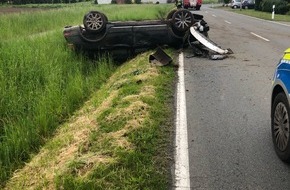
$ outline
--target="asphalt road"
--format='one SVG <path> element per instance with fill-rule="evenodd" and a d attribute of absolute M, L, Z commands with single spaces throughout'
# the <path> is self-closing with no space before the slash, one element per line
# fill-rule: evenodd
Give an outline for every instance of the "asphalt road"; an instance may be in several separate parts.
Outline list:
<path fill-rule="evenodd" d="M 286 189 L 290 189 L 290 165 L 285 164 L 279 160 L 274 151 L 272 143 L 270 127 L 270 109 L 271 81 L 275 68 L 285 49 L 290 47 L 290 24 L 284 25 L 256 19 L 226 11 L 203 6 L 201 11 L 196 12 L 203 15 L 210 27 L 209 35 L 211 39 L 223 48 L 231 48 L 235 54 L 226 59 L 215 61 L 199 57 L 188 58 L 193 54 L 189 48 L 185 53 L 184 58 L 186 100 L 187 108 L 188 141 L 190 173 L 190 189 Z"/>

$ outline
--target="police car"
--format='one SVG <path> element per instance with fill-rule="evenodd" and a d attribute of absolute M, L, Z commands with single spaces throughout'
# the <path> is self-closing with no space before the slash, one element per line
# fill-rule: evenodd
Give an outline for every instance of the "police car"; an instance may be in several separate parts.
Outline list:
<path fill-rule="evenodd" d="M 290 110 L 289 106 L 290 102 L 290 47 L 284 53 L 284 55 L 277 67 L 274 74 L 272 91 L 271 106 L 271 125 L 272 137 L 275 150 L 278 156 L 282 161 L 286 162 L 290 162 Z"/>

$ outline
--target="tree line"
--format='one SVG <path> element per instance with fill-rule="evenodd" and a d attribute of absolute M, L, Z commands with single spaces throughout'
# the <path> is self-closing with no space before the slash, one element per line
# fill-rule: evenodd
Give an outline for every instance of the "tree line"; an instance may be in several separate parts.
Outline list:
<path fill-rule="evenodd" d="M 265 12 L 272 12 L 273 10 L 273 5 L 275 5 L 275 10 L 274 8 L 275 13 L 280 14 L 285 14 L 290 15 L 290 0 L 256 0 L 255 3 L 255 10 L 257 10 Z"/>

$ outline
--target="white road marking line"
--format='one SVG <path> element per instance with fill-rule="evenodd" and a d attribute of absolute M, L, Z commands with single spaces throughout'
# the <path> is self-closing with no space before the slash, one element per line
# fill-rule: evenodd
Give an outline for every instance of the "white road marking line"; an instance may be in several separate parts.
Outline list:
<path fill-rule="evenodd" d="M 266 41 L 268 42 L 271 41 L 259 35 L 252 32 L 251 33 L 251 34 Z"/>
<path fill-rule="evenodd" d="M 226 23 L 230 24 L 232 23 L 226 20 L 225 21 Z"/>
<path fill-rule="evenodd" d="M 218 17 L 216 15 L 212 15 L 214 17 Z"/>
<path fill-rule="evenodd" d="M 182 52 L 179 55 L 179 62 L 178 75 L 179 79 L 177 85 L 177 93 L 176 128 L 176 137 L 175 141 L 176 145 L 175 158 L 175 189 L 178 190 L 189 190 L 190 188 L 190 180 L 189 167 L 188 144 L 187 122 L 186 107 L 185 85 L 184 80 L 184 56 Z"/>

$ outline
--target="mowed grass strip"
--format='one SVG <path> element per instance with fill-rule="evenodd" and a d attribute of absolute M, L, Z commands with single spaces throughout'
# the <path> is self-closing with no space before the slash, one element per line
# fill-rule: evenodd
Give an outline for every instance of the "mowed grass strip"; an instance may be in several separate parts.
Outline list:
<path fill-rule="evenodd" d="M 263 12 L 259 11 L 256 11 L 252 9 L 249 9 L 245 10 L 241 10 L 243 11 L 237 10 L 232 10 L 233 12 L 246 15 L 262 19 L 267 20 L 280 21 L 285 22 L 290 22 L 290 15 L 285 15 L 275 14 L 274 20 L 272 18 L 272 13 Z"/>
<path fill-rule="evenodd" d="M 137 4 L 127 5 L 95 5 L 90 2 L 85 3 L 68 4 L 66 8 L 64 4 L 60 4 L 61 8 L 52 8 L 48 10 L 44 11 L 28 12 L 24 12 L 9 14 L 0 14 L 0 26 L 1 24 L 0 33 L 0 41 L 15 40 L 21 38 L 26 38 L 29 36 L 39 35 L 39 34 L 57 30 L 62 30 L 64 26 L 71 25 L 78 25 L 82 24 L 83 20 L 83 16 L 87 13 L 92 10 L 97 10 L 103 12 L 108 17 L 109 21 L 113 21 L 142 20 L 147 20 L 156 19 L 161 17 L 165 18 L 167 13 L 175 6 L 172 4 L 159 4 L 157 5 L 153 4 L 135 5 Z M 44 5 L 37 5 L 38 8 L 45 7 L 50 7 L 51 5 L 42 4 Z M 35 5 L 27 5 L 25 6 L 21 6 L 22 9 L 26 7 L 30 8 Z M 0 6 L 0 10 L 6 8 Z M 58 6 L 55 3 L 54 6 Z"/>
<path fill-rule="evenodd" d="M 163 67 L 152 66 L 148 62 L 148 58 L 151 52 L 147 52 L 131 60 L 120 67 L 111 77 L 106 84 L 101 87 L 69 121 L 64 124 L 57 130 L 56 134 L 24 168 L 16 172 L 7 184 L 6 189 L 166 189 L 170 188 L 170 164 L 171 160 L 170 149 L 173 124 L 173 110 L 172 106 L 175 72 L 174 65 Z"/>
<path fill-rule="evenodd" d="M 272 20 L 272 13 L 265 12 L 259 11 L 257 11 L 253 9 L 244 9 L 240 10 L 239 8 L 237 9 L 233 9 L 230 7 L 223 7 L 219 6 L 214 8 L 219 8 L 225 10 L 240 14 L 246 15 L 258 18 L 266 20 L 278 21 L 285 22 L 290 22 L 290 15 L 285 15 L 275 14 L 274 20 Z"/>
<path fill-rule="evenodd" d="M 76 55 L 66 47 L 66 43 L 62 34 L 63 27 L 67 25 L 77 24 L 81 24 L 83 15 L 90 10 L 98 10 L 104 12 L 110 20 L 126 19 L 131 20 L 151 19 L 161 16 L 166 17 L 165 13 L 171 9 L 173 5 L 123 5 L 119 7 L 116 5 L 93 5 L 90 3 L 83 3 L 54 10 L 35 12 L 0 15 L 0 21 L 1 25 L 0 32 L 0 187 L 5 185 L 6 181 L 16 169 L 20 168 L 26 162 L 32 158 L 32 154 L 38 153 L 40 147 L 52 136 L 61 123 L 65 122 L 76 110 L 80 108 L 89 97 L 102 86 L 116 69 L 116 65 L 108 58 L 101 58 L 97 60 L 90 60 L 81 55 Z M 118 14 L 115 13 L 118 8 Z"/>

